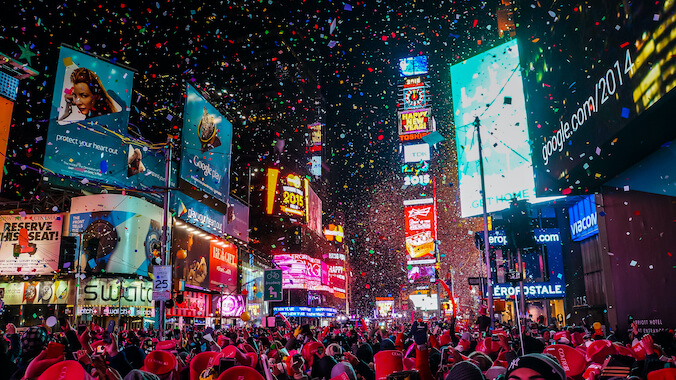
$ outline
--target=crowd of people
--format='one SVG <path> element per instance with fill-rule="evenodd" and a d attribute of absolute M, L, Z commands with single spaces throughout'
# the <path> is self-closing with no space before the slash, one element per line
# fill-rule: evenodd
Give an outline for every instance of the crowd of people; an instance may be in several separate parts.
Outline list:
<path fill-rule="evenodd" d="M 151 330 L 116 330 L 91 324 L 78 333 L 66 321 L 52 332 L 45 326 L 32 326 L 19 335 L 14 325 L 8 324 L 0 337 L 0 379 L 78 379 L 118 380 L 123 379 L 205 380 L 245 379 L 284 380 L 291 379 L 358 380 L 414 379 L 427 380 L 619 380 L 676 380 L 676 366 L 674 332 L 669 330 L 651 335 L 641 335 L 635 325 L 627 334 L 610 333 L 607 337 L 596 323 L 592 328 L 546 326 L 537 323 L 478 331 L 479 324 L 460 327 L 454 319 L 368 326 L 363 320 L 350 325 L 331 325 L 326 327 L 296 326 L 284 319 L 284 326 L 271 328 L 218 326 L 197 331 L 193 326 L 161 332 Z"/>

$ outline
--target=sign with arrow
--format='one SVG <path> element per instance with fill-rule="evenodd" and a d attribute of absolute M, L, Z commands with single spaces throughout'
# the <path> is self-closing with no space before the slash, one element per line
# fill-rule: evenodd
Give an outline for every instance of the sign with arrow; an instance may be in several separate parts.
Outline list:
<path fill-rule="evenodd" d="M 264 301 L 279 302 L 283 300 L 282 285 L 282 269 L 266 269 L 264 277 Z"/>

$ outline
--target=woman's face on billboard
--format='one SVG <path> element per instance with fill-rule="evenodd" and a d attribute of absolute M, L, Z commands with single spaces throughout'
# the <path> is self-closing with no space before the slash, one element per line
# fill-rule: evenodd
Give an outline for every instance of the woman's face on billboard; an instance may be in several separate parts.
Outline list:
<path fill-rule="evenodd" d="M 86 116 L 89 116 L 95 105 L 98 99 L 98 95 L 94 95 L 87 84 L 82 82 L 74 85 L 73 98 L 73 102 L 77 107 L 82 114 Z"/>

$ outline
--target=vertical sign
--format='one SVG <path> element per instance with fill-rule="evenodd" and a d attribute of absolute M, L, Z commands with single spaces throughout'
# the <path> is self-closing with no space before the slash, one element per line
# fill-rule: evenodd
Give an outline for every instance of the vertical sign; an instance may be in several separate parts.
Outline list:
<path fill-rule="evenodd" d="M 283 300 L 282 293 L 282 269 L 266 269 L 264 279 L 264 301 L 269 301 L 278 302 Z"/>
<path fill-rule="evenodd" d="M 165 265 L 159 266 L 153 266 L 153 300 L 160 301 L 166 301 L 171 299 L 171 292 L 172 270 L 171 266 Z"/>

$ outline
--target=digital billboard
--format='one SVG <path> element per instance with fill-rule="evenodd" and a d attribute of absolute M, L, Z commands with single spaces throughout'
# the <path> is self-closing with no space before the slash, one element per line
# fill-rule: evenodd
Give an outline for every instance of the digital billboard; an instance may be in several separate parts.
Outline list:
<path fill-rule="evenodd" d="M 163 213 L 162 209 L 140 198 L 117 194 L 99 194 L 71 198 L 70 235 L 81 234 L 80 265 L 81 270 L 88 273 L 114 273 L 147 276 L 154 256 L 154 248 L 160 243 L 161 239 Z"/>
<path fill-rule="evenodd" d="M 283 270 L 282 285 L 283 289 L 295 289 L 318 290 L 329 290 L 328 286 L 322 286 L 322 279 L 323 275 L 322 270 L 323 263 L 320 259 L 316 259 L 304 254 L 273 254 L 273 260 L 277 266 Z"/>
<path fill-rule="evenodd" d="M 569 208 L 569 219 L 571 235 L 571 239 L 574 241 L 581 241 L 586 239 L 599 233 L 597 209 L 594 194 L 585 197 L 574 205 Z"/>
<path fill-rule="evenodd" d="M 51 106 L 44 162 L 45 169 L 56 174 L 82 178 L 82 183 L 98 182 L 124 188 L 151 189 L 158 186 L 165 186 L 165 161 L 163 152 L 157 147 L 132 137 L 127 133 L 134 72 L 128 69 L 79 51 L 61 46 Z"/>
<path fill-rule="evenodd" d="M 171 258 L 173 265 L 173 278 L 186 281 L 184 285 L 204 289 L 219 289 L 217 282 L 210 283 L 209 275 L 213 272 L 219 272 L 219 279 L 223 279 L 228 283 L 232 282 L 231 276 L 236 276 L 236 269 L 233 275 L 232 270 L 233 254 L 236 263 L 238 252 L 224 251 L 222 246 L 217 250 L 215 243 L 221 240 L 212 239 L 210 235 L 188 224 L 177 222 L 172 230 Z M 211 267 L 211 259 L 215 254 L 218 261 L 215 266 L 221 265 L 221 270 Z"/>
<path fill-rule="evenodd" d="M 226 234 L 245 242 L 249 242 L 249 207 L 237 199 L 230 197 L 228 203 L 228 207 L 225 231 Z"/>
<path fill-rule="evenodd" d="M 436 223 L 436 212 L 435 203 L 432 198 L 425 198 L 427 199 L 411 200 L 404 201 L 405 223 L 405 243 L 407 256 L 409 264 L 434 264 L 436 261 L 435 246 L 435 242 L 437 230 Z"/>
<path fill-rule="evenodd" d="M 428 67 L 427 56 L 417 56 L 415 57 L 410 57 L 404 58 L 399 60 L 399 66 L 400 76 L 404 77 L 428 74 Z"/>
<path fill-rule="evenodd" d="M 435 273 L 436 273 L 434 266 L 413 266 L 407 270 L 407 275 L 409 282 L 413 283 L 418 282 L 432 282 L 432 283 L 436 281 Z"/>
<path fill-rule="evenodd" d="M 0 275 L 49 275 L 58 270 L 58 265 L 63 222 L 63 214 L 29 214 L 21 213 L 24 215 L 6 215 L 0 216 Z"/>
<path fill-rule="evenodd" d="M 175 215 L 179 218 L 203 230 L 219 237 L 223 237 L 226 226 L 226 215 L 219 212 L 183 193 L 175 190 L 170 190 L 170 201 L 171 209 L 175 210 Z"/>
<path fill-rule="evenodd" d="M 322 220 L 322 201 L 316 193 L 312 188 L 313 187 L 307 186 L 307 224 L 310 229 L 316 232 L 320 237 L 323 233 Z"/>
<path fill-rule="evenodd" d="M 376 303 L 377 313 L 378 317 L 385 318 L 391 313 L 393 312 L 394 306 L 394 299 L 391 297 L 376 297 Z"/>
<path fill-rule="evenodd" d="M 451 78 L 458 166 L 458 184 L 460 195 L 462 218 L 483 214 L 481 178 L 479 163 L 479 149 L 476 130 L 473 124 L 476 117 L 480 116 L 487 212 L 495 212 L 508 208 L 510 200 L 514 194 L 518 199 L 533 199 L 535 195 L 535 187 L 530 156 L 530 143 L 526 119 L 526 112 L 519 58 L 519 53 L 516 40 L 512 40 L 460 63 L 451 66 Z"/>
<path fill-rule="evenodd" d="M 200 92 L 189 84 L 186 90 L 186 96 L 182 136 L 180 175 L 182 179 L 208 194 L 224 202 L 228 200 L 233 125 L 214 106 L 210 104 Z"/>
<path fill-rule="evenodd" d="M 417 163 L 423 161 L 429 161 L 431 158 L 430 147 L 428 143 L 424 143 L 420 144 L 404 145 L 403 147 L 404 157 L 404 163 Z"/>
<path fill-rule="evenodd" d="M 676 37 L 673 1 L 629 2 L 618 0 L 598 0 L 592 6 L 573 1 L 545 0 L 522 5 L 517 21 L 517 33 L 522 64 L 527 97 L 528 125 L 531 137 L 537 194 L 580 194 L 590 192 L 627 167 L 676 137 L 676 130 L 671 128 L 674 99 L 674 81 L 673 42 Z"/>
<path fill-rule="evenodd" d="M 400 135 L 414 133 L 428 132 L 432 130 L 431 115 L 431 109 L 427 108 L 420 108 L 418 109 L 411 109 L 398 112 L 398 130 Z"/>
<path fill-rule="evenodd" d="M 212 290 L 219 290 L 221 285 L 227 286 L 230 289 L 235 289 L 237 284 L 237 271 L 238 251 L 237 246 L 226 241 L 218 240 L 210 242 L 209 278 L 209 288 Z"/>
<path fill-rule="evenodd" d="M 309 127 L 308 136 L 306 144 L 306 153 L 313 153 L 321 151 L 322 139 L 322 123 L 314 123 L 307 126 Z"/>
<path fill-rule="evenodd" d="M 266 213 L 271 214 L 276 212 L 284 215 L 306 219 L 306 209 L 308 201 L 309 184 L 307 179 L 293 173 L 281 173 L 278 169 L 268 168 L 267 173 L 266 200 Z"/>

